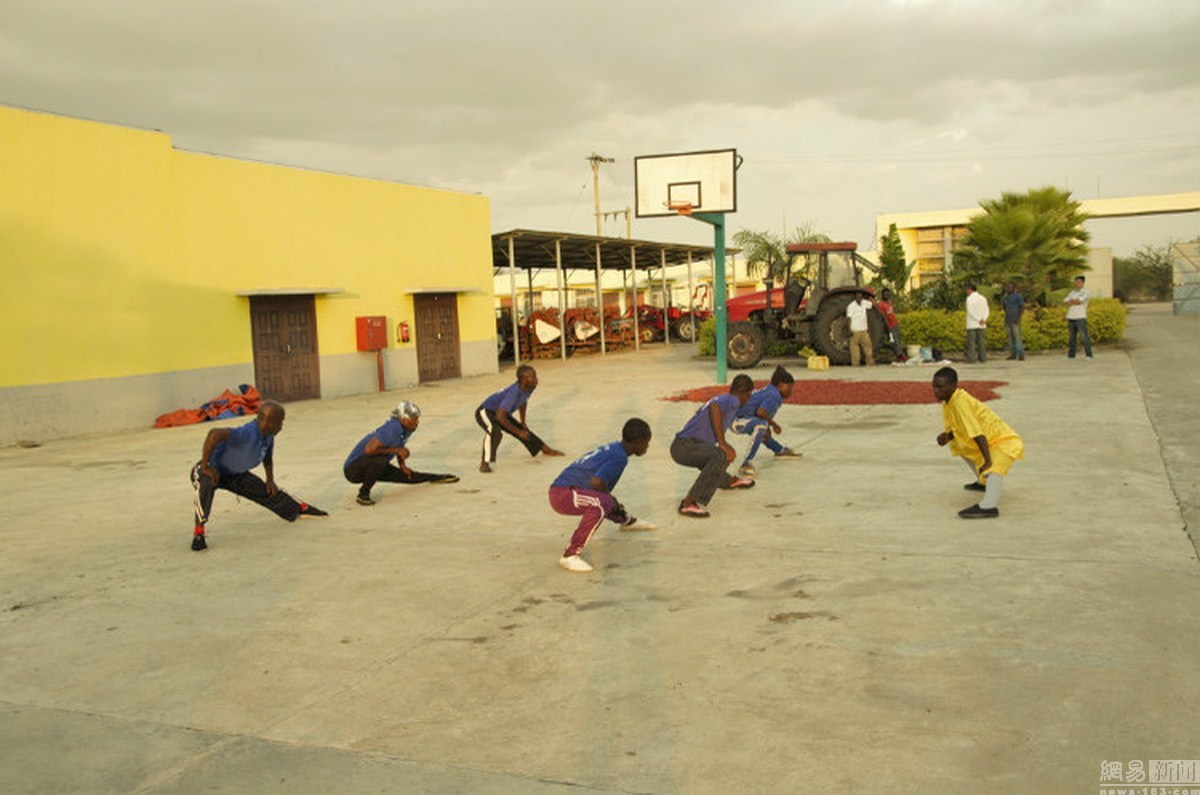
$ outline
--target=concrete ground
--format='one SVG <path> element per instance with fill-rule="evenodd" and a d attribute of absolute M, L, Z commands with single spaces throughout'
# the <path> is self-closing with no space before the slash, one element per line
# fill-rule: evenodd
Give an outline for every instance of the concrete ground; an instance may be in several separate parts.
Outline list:
<path fill-rule="evenodd" d="M 293 404 L 277 446 L 277 476 L 283 488 L 331 511 L 329 519 L 290 523 L 219 492 L 205 553 L 190 552 L 190 470 L 210 425 L 66 440 L 0 454 L 0 793 L 547 793 L 589 791 L 620 793 L 1059 793 L 1096 791 L 1102 761 L 1200 758 L 1200 568 L 1179 505 L 1195 524 L 1197 324 L 1141 306 L 1131 313 L 1128 350 L 1102 348 L 1092 363 L 1051 355 L 961 367 L 962 378 L 1007 380 L 994 407 L 1026 440 L 1027 457 L 1010 473 L 998 520 L 963 521 L 965 469 L 933 442 L 941 423 L 937 405 L 783 407 L 784 440 L 806 451 L 800 462 L 763 461 L 755 490 L 717 495 L 709 521 L 680 518 L 673 509 L 693 478 L 668 458 L 669 440 L 696 405 L 659 400 L 677 390 L 711 383 L 713 367 L 682 348 L 539 363 L 542 384 L 531 403 L 529 422 L 550 442 L 574 455 L 616 437 L 626 417 L 644 416 L 657 433 L 649 454 L 632 462 L 617 492 L 634 513 L 660 523 L 657 533 L 620 533 L 606 524 L 588 546 L 594 574 L 568 574 L 555 565 L 574 523 L 548 509 L 544 490 L 565 459 L 531 459 L 506 439 L 496 475 L 475 472 L 479 435 L 471 415 L 480 398 L 510 382 L 511 372 L 391 393 Z M 403 396 L 425 410 L 412 461 L 418 468 L 461 473 L 457 485 L 377 486 L 377 506 L 360 508 L 339 473 L 343 456 Z M 929 380 L 933 367 L 795 371 L 799 379 Z"/>

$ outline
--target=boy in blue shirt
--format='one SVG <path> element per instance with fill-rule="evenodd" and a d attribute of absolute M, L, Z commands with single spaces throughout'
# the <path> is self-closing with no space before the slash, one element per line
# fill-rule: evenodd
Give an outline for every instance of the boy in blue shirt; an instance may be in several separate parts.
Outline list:
<path fill-rule="evenodd" d="M 420 410 L 416 404 L 407 400 L 401 402 L 391 413 L 391 419 L 359 441 L 344 463 L 344 475 L 349 482 L 361 484 L 357 498 L 358 504 L 368 506 L 375 504 L 369 495 L 373 486 L 378 481 L 409 484 L 426 482 L 453 483 L 460 479 L 455 475 L 418 472 L 411 470 L 406 463 L 410 453 L 406 445 L 408 440 L 417 429 L 420 421 Z M 396 467 L 391 464 L 393 456 L 397 463 Z"/>
<path fill-rule="evenodd" d="M 728 489 L 753 487 L 754 480 L 728 475 L 727 465 L 734 460 L 736 453 L 726 440 L 725 435 L 737 412 L 747 401 L 753 389 L 753 381 L 744 373 L 734 377 L 729 393 L 712 398 L 699 408 L 673 441 L 670 450 L 672 459 L 681 465 L 700 469 L 699 475 L 678 509 L 681 515 L 704 519 L 710 515 L 706 507 L 718 487 Z"/>
<path fill-rule="evenodd" d="M 623 427 L 621 441 L 609 443 L 591 451 L 572 463 L 554 480 L 549 489 L 549 501 L 552 508 L 559 514 L 581 516 L 580 522 L 559 562 L 559 566 L 567 571 L 583 573 L 592 571 L 593 567 L 580 556 L 586 544 L 603 519 L 608 519 L 620 525 L 622 530 L 654 530 L 657 525 L 631 517 L 611 493 L 626 467 L 630 455 L 643 456 L 647 450 L 651 437 L 650 427 L 643 419 L 631 418 Z"/>
<path fill-rule="evenodd" d="M 753 478 L 758 474 L 752 462 L 761 444 L 765 444 L 778 458 L 799 459 L 803 454 L 782 445 L 771 434 L 780 434 L 783 430 L 773 419 L 782 404 L 792 393 L 794 378 L 784 367 L 778 366 L 772 374 L 770 383 L 754 391 L 745 404 L 737 412 L 731 427 L 734 432 L 752 437 L 752 442 L 738 474 L 743 477 Z"/>
<path fill-rule="evenodd" d="M 490 473 L 495 462 L 497 450 L 502 438 L 502 434 L 506 432 L 518 439 L 533 457 L 540 453 L 549 456 L 562 456 L 561 452 L 550 447 L 526 427 L 527 401 L 539 383 L 536 371 L 531 365 L 520 365 L 516 370 L 517 381 L 505 389 L 489 396 L 477 409 L 475 415 L 476 420 L 484 432 L 480 468 L 481 473 Z"/>
<path fill-rule="evenodd" d="M 215 428 L 209 431 L 203 444 L 201 460 L 191 470 L 191 480 L 194 489 L 195 526 L 191 547 L 194 552 L 207 549 L 205 530 L 216 489 L 225 489 L 265 507 L 289 522 L 301 515 L 326 516 L 326 512 L 306 503 L 298 502 L 275 484 L 273 476 L 273 445 L 275 436 L 281 431 L 285 415 L 284 406 L 274 401 L 264 401 L 255 419 L 237 428 Z M 261 463 L 266 477 L 265 482 L 249 471 Z"/>

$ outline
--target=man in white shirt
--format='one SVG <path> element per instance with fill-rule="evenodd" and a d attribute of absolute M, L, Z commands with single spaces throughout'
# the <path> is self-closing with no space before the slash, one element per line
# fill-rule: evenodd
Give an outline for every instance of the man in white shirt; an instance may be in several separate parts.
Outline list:
<path fill-rule="evenodd" d="M 860 359 L 865 358 L 866 365 L 874 365 L 873 348 L 869 333 L 868 313 L 873 307 L 872 302 L 864 300 L 862 293 L 856 293 L 852 302 L 847 306 L 846 313 L 851 334 L 850 339 L 850 359 L 851 366 L 858 366 Z"/>
<path fill-rule="evenodd" d="M 967 362 L 977 361 L 982 364 L 986 358 L 986 348 L 984 336 L 984 331 L 990 312 L 989 306 L 986 298 L 977 292 L 974 284 L 967 284 L 966 289 L 966 335 L 965 358 Z"/>
<path fill-rule="evenodd" d="M 1091 360 L 1093 356 L 1089 332 L 1087 326 L 1087 306 L 1090 296 L 1084 288 L 1085 277 L 1081 275 L 1074 278 L 1074 289 L 1064 299 L 1067 309 L 1066 317 L 1069 329 L 1069 339 L 1068 358 L 1075 358 L 1077 349 L 1077 338 L 1081 333 L 1086 359 Z"/>

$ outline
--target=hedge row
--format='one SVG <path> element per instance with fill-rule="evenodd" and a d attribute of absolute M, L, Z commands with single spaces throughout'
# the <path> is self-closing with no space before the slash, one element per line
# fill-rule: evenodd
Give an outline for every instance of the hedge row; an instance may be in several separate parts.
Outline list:
<path fill-rule="evenodd" d="M 902 338 L 905 344 L 936 347 L 952 351 L 962 350 L 965 344 L 965 311 L 918 310 L 899 315 Z M 1021 325 L 1024 348 L 1028 351 L 1035 351 L 1064 348 L 1068 345 L 1068 330 L 1065 306 L 1039 307 L 1027 307 Z M 1093 343 L 1119 342 L 1123 337 L 1126 321 L 1126 309 L 1118 299 L 1092 299 L 1088 305 L 1088 330 Z M 1007 350 L 1008 344 L 1003 319 L 1003 310 L 993 304 L 984 337 L 988 350 Z"/>
<path fill-rule="evenodd" d="M 930 346 L 952 351 L 962 350 L 965 345 L 965 311 L 928 310 L 913 311 L 899 315 L 904 345 Z M 1068 347 L 1068 335 L 1065 306 L 1040 307 L 1028 306 L 1021 323 L 1023 344 L 1027 351 L 1038 351 Z M 1118 299 L 1092 299 L 1088 306 L 1088 330 L 1093 343 L 1120 342 L 1123 338 L 1126 321 L 1126 308 Z M 993 304 L 984 337 L 989 350 L 1006 350 L 1008 346 L 1002 309 Z M 715 355 L 715 318 L 710 318 L 699 327 L 698 352 L 702 355 Z M 767 352 L 772 355 L 781 355 L 773 351 Z"/>

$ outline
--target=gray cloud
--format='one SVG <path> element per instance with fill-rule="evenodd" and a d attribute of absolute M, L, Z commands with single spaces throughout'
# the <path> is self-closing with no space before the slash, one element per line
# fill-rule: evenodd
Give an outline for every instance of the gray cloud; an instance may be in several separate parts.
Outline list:
<path fill-rule="evenodd" d="M 900 197 L 906 187 L 916 208 L 993 194 L 999 185 L 960 157 L 996 158 L 998 149 L 1031 155 L 1028 180 L 1057 183 L 1097 169 L 1080 166 L 1079 147 L 1054 164 L 1054 145 L 1120 139 L 1127 154 L 1141 135 L 1161 154 L 1140 166 L 1143 176 L 1169 161 L 1176 176 L 1139 182 L 1111 158 L 1102 167 L 1142 192 L 1181 190 L 1196 177 L 1197 141 L 1163 141 L 1163 133 L 1198 133 L 1200 6 L 1190 1 L 965 0 L 818 2 L 612 2 L 601 5 L 545 0 L 409 2 L 378 0 L 339 3 L 131 0 L 2 0 L 6 23 L 0 31 L 0 102 L 165 130 L 182 147 L 412 182 L 481 191 L 492 197 L 497 220 L 538 213 L 526 226 L 576 214 L 578 182 L 589 177 L 582 159 L 593 149 L 627 160 L 640 153 L 735 145 L 770 167 L 778 189 L 760 200 L 784 203 L 796 188 L 857 158 L 875 174 L 874 195 Z M 605 171 L 606 191 L 630 190 L 629 163 Z M 860 204 L 860 214 L 896 207 L 862 208 L 861 185 L 832 204 Z M 1171 107 L 1193 109 L 1188 115 L 1156 116 Z M 929 157 L 922 170 L 903 158 Z"/>

